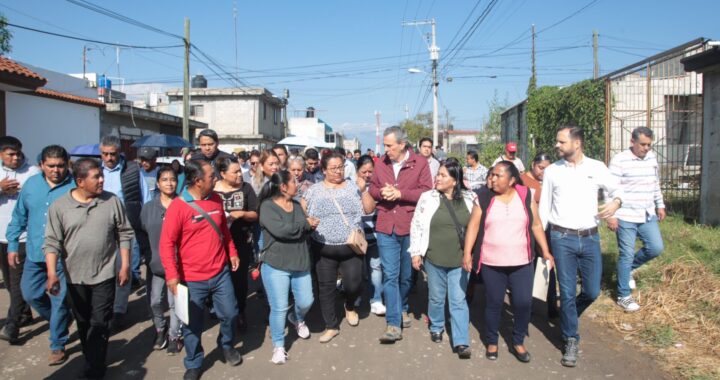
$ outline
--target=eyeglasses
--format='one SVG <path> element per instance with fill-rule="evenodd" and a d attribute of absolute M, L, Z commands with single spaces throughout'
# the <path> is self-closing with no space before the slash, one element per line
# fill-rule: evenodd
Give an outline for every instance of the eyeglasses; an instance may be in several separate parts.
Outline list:
<path fill-rule="evenodd" d="M 345 166 L 338 166 L 336 167 L 329 167 L 325 170 L 332 172 L 339 172 L 344 171 Z"/>

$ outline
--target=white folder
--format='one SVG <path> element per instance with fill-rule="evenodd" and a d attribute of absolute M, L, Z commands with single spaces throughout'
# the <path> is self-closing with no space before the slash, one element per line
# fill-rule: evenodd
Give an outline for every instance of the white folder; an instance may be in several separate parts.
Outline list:
<path fill-rule="evenodd" d="M 189 291 L 187 286 L 178 283 L 176 293 L 174 296 L 174 309 L 177 316 L 185 325 L 189 325 Z"/>
<path fill-rule="evenodd" d="M 537 262 L 535 270 L 534 280 L 533 287 L 533 297 L 542 301 L 547 301 L 547 295 L 549 286 L 550 270 L 549 266 L 547 261 L 542 258 L 537 258 Z M 177 309 L 177 303 L 176 305 L 176 311 Z"/>

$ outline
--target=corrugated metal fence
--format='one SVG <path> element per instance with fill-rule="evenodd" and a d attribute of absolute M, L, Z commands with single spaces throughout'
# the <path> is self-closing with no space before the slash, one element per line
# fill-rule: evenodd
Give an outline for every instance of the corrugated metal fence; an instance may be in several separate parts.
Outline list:
<path fill-rule="evenodd" d="M 679 59 L 703 51 L 705 47 L 704 40 L 698 39 L 611 73 L 605 76 L 607 101 L 606 118 L 606 161 L 616 154 L 629 148 L 632 129 L 644 126 L 652 129 L 655 135 L 654 150 L 657 155 L 660 168 L 661 186 L 669 211 L 680 212 L 687 218 L 697 218 L 699 209 L 702 135 L 702 74 L 685 72 Z"/>

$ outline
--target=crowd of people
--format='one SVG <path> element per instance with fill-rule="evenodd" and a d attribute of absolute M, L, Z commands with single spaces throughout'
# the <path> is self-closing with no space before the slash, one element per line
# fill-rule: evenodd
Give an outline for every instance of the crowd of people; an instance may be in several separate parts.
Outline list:
<path fill-rule="evenodd" d="M 657 222 L 665 218 L 656 157 L 652 154 L 653 131 L 647 128 L 634 129 L 630 148 L 614 157 L 609 166 L 585 156 L 583 130 L 574 126 L 561 126 L 556 137 L 557 162 L 549 154 L 537 153 L 526 172 L 513 141 L 488 169 L 478 161 L 478 152 L 467 151 L 466 164 L 433 150 L 433 140 L 423 137 L 414 149 L 402 127 L 389 127 L 383 133 L 384 155 L 339 149 L 289 150 L 281 144 L 265 150 L 229 154 L 219 150 L 220 139 L 212 129 L 199 132 L 198 148 L 168 166 L 157 166 L 157 149 L 140 148 L 137 160 L 126 160 L 117 137 L 107 136 L 100 141 L 100 160 L 84 157 L 72 161 L 61 145 L 45 146 L 36 165 L 31 165 L 22 152 L 22 142 L 11 136 L 0 137 L 0 261 L 11 302 L 0 338 L 17 345 L 20 329 L 32 319 L 31 308 L 50 323 L 49 366 L 65 363 L 70 324 L 76 323 L 85 362 L 83 378 L 104 377 L 109 336 L 127 325 L 128 297 L 133 287 L 147 286 L 147 304 L 156 332 L 154 348 L 175 356 L 184 350 L 185 379 L 199 379 L 204 358 L 201 336 L 207 312 L 219 320 L 218 344 L 228 365 L 241 365 L 243 356 L 234 348 L 236 338 L 248 328 L 246 309 L 249 282 L 255 279 L 267 302 L 273 364 L 287 363 L 285 328 L 288 323 L 300 339 L 311 338 L 306 316 L 317 299 L 325 328 L 317 341 L 327 344 L 340 334 L 343 318 L 351 328 L 362 323 L 358 309 L 367 303 L 372 314 L 385 317 L 386 326 L 379 336 L 379 343 L 396 344 L 413 322 L 408 313 L 408 297 L 418 278 L 427 277 L 427 322 L 431 342 L 441 343 L 446 332 L 446 301 L 449 314 L 449 341 L 460 359 L 471 358 L 469 311 L 476 283 L 483 283 L 486 298 L 482 336 L 487 360 L 497 360 L 500 322 L 506 295 L 509 291 L 513 322 L 510 352 L 522 363 L 532 361 L 525 344 L 530 321 L 536 260 L 540 257 L 552 269 L 547 297 L 548 318 L 558 318 L 563 340 L 561 365 L 575 367 L 579 356 L 578 318 L 599 295 L 602 266 L 598 229 L 601 219 L 617 234 L 619 246 L 617 304 L 629 313 L 641 308 L 632 296 L 637 269 L 664 250 Z M 178 315 L 175 299 L 183 288 L 187 290 L 187 324 Z M 340 315 L 335 306 L 339 296 L 344 307 Z M 576 289 L 578 273 L 583 281 L 579 295 Z M 635 251 L 637 238 L 644 244 Z M 140 266 L 146 264 L 144 280 Z"/>

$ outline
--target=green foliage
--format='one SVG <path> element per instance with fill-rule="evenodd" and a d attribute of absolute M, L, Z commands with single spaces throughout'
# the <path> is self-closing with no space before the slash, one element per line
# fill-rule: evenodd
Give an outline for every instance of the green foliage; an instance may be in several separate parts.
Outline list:
<path fill-rule="evenodd" d="M 507 99 L 501 101 L 496 91 L 493 97 L 488 103 L 488 115 L 487 120 L 478 136 L 479 150 L 478 149 L 479 162 L 484 166 L 489 167 L 495 159 L 503 153 L 504 145 L 501 140 L 501 132 L 502 128 L 501 119 L 501 114 L 507 109 L 508 105 Z"/>
<path fill-rule="evenodd" d="M 7 29 L 7 20 L 4 15 L 0 14 L 0 55 L 2 55 L 11 52 L 12 47 L 11 46 L 10 41 L 12 37 L 12 33 Z"/>
<path fill-rule="evenodd" d="M 535 152 L 554 153 L 554 149 L 557 127 L 564 125 L 577 125 L 585 130 L 585 144 L 584 151 L 589 157 L 604 160 L 605 146 L 605 132 L 604 128 L 605 108 L 605 89 L 604 82 L 597 80 L 586 80 L 565 88 L 545 86 L 529 92 L 527 107 L 527 114 L 528 132 L 535 140 Z"/>
<path fill-rule="evenodd" d="M 412 119 L 405 120 L 399 124 L 407 133 L 409 142 L 415 146 L 421 138 L 426 137 L 432 138 L 432 113 L 425 113 L 423 114 L 418 114 Z M 438 142 L 434 142 L 435 145 Z"/>
<path fill-rule="evenodd" d="M 677 336 L 671 326 L 660 324 L 650 324 L 640 331 L 640 337 L 648 344 L 654 347 L 661 348 L 665 348 L 671 346 L 677 338 Z"/>
<path fill-rule="evenodd" d="M 484 144 L 478 153 L 478 158 L 480 163 L 488 169 L 496 159 L 503 154 L 504 150 L 504 144 L 499 141 L 492 141 Z"/>

